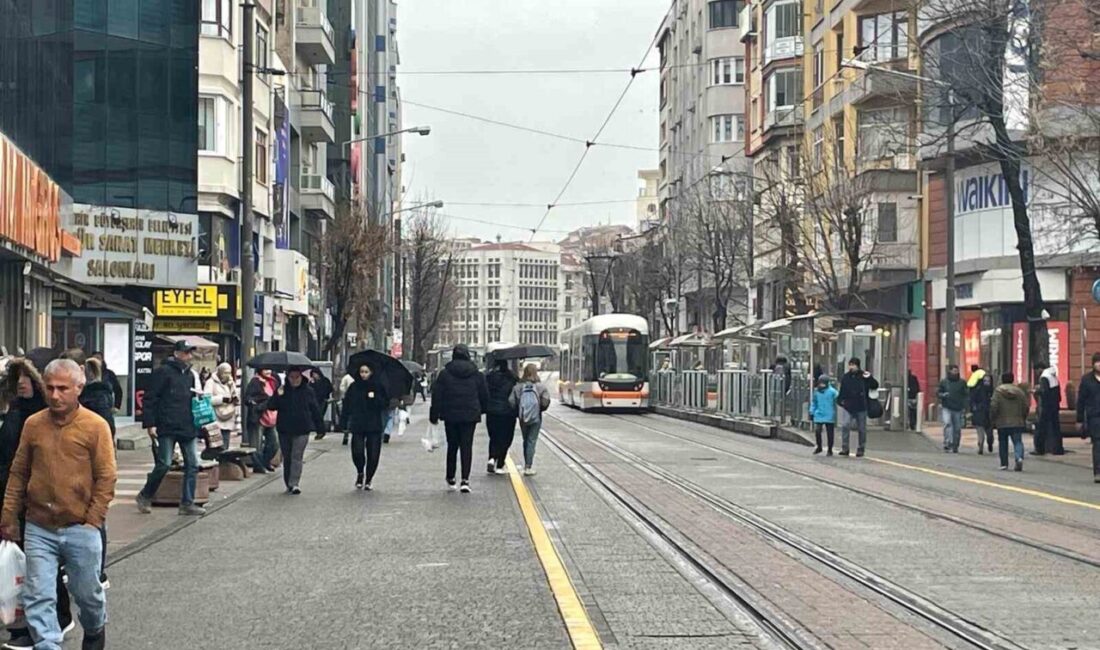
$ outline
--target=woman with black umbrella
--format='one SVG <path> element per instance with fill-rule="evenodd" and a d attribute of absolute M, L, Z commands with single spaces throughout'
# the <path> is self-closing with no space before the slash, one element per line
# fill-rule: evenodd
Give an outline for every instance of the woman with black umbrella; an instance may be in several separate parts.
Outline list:
<path fill-rule="evenodd" d="M 302 493 L 299 486 L 303 465 L 304 453 L 308 443 L 310 433 L 320 431 L 323 426 L 322 413 L 313 391 L 305 377 L 302 368 L 289 368 L 286 375 L 286 383 L 268 400 L 267 409 L 280 412 L 276 425 L 280 449 L 283 457 L 284 482 L 289 494 L 296 495 Z"/>
<path fill-rule="evenodd" d="M 378 467 L 390 398 L 384 383 L 365 363 L 355 368 L 355 380 L 345 393 L 341 409 L 341 429 L 352 433 L 352 457 L 357 473 L 355 489 L 371 490 L 373 478 Z"/>

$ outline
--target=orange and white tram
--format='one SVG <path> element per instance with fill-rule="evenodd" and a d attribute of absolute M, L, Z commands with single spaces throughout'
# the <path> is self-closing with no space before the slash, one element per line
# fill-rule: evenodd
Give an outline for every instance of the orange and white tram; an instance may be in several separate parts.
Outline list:
<path fill-rule="evenodd" d="M 649 398 L 648 368 L 649 362 L 649 341 L 647 321 L 642 317 L 626 314 L 606 314 L 593 317 L 561 334 L 560 341 L 562 349 L 560 359 L 559 398 L 562 403 L 584 410 L 599 409 L 647 409 Z"/>

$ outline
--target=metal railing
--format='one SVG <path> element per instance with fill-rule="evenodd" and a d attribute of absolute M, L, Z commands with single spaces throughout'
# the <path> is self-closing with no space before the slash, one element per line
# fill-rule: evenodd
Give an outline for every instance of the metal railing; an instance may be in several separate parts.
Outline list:
<path fill-rule="evenodd" d="M 725 416 L 772 420 L 776 422 L 783 422 L 792 414 L 804 412 L 808 404 L 808 393 L 804 396 L 801 391 L 787 390 L 785 376 L 775 375 L 770 371 L 752 372 L 741 370 L 723 370 L 716 373 L 701 371 L 661 371 L 653 373 L 650 378 L 650 401 L 654 405 L 713 413 Z"/>
<path fill-rule="evenodd" d="M 297 5 L 299 10 L 296 24 L 307 27 L 319 26 L 327 37 L 330 43 L 334 42 L 334 30 L 330 22 L 327 18 L 324 7 L 326 1 L 322 0 L 299 0 Z"/>
<path fill-rule="evenodd" d="M 327 197 L 330 201 L 335 201 L 335 187 L 328 178 L 322 175 L 301 174 L 300 179 L 300 192 L 306 194 L 320 193 Z"/>
<path fill-rule="evenodd" d="M 299 91 L 299 106 L 303 109 L 320 109 L 331 121 L 334 108 L 333 102 L 327 99 L 326 91 L 314 89 L 304 89 Z"/>

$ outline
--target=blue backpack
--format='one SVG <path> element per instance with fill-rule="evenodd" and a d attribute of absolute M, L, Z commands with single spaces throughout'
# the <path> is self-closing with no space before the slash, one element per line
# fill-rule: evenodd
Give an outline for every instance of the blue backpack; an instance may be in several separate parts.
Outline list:
<path fill-rule="evenodd" d="M 537 391 L 534 384 L 528 383 L 522 389 L 519 402 L 519 417 L 522 424 L 532 424 L 541 421 L 541 411 L 540 402 Z"/>

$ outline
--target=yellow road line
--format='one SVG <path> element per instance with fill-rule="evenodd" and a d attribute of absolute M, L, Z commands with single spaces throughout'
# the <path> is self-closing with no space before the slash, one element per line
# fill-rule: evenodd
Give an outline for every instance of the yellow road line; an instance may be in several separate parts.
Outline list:
<path fill-rule="evenodd" d="M 1100 511 L 1100 504 L 1077 500 L 1041 491 L 1018 487 L 995 482 L 958 475 L 943 471 L 877 458 L 866 457 L 868 460 L 878 463 L 921 472 L 933 475 L 1017 493 L 1061 503 Z"/>
<path fill-rule="evenodd" d="M 509 457 L 507 464 L 512 486 L 538 556 L 561 614 L 573 647 L 577 650 L 602 650 L 602 645 L 592 625 L 563 564 L 539 516 L 533 500 L 514 463 Z"/>

